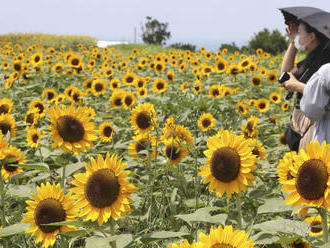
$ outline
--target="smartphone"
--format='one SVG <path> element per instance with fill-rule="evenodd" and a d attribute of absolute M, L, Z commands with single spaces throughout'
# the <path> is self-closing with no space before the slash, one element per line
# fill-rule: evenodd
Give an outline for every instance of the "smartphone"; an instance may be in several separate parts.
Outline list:
<path fill-rule="evenodd" d="M 286 81 L 290 79 L 290 75 L 286 72 L 283 72 L 280 76 L 278 80 L 279 83 L 281 84 Z"/>

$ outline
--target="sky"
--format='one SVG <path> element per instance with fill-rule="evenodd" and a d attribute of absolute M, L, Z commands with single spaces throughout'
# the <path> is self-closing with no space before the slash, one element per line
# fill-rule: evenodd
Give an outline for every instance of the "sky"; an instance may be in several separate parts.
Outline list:
<path fill-rule="evenodd" d="M 135 41 L 135 29 L 138 43 L 142 43 L 141 36 L 141 26 L 145 21 L 145 16 L 150 16 L 160 21 L 169 23 L 168 29 L 172 35 L 167 44 L 178 42 L 194 44 L 198 47 L 203 45 L 210 50 L 218 48 L 220 44 L 235 42 L 238 46 L 246 45 L 255 34 L 265 28 L 272 30 L 277 29 L 285 35 L 285 27 L 283 17 L 278 8 L 296 6 L 311 6 L 330 11 L 330 0 L 322 0 L 309 1 L 303 0 L 193 0 L 168 0 L 164 1 L 150 0 L 0 0 L 0 34 L 23 32 L 35 32 L 55 34 L 70 34 L 91 36 L 100 40 L 117 41 L 127 41 L 131 43 Z"/>

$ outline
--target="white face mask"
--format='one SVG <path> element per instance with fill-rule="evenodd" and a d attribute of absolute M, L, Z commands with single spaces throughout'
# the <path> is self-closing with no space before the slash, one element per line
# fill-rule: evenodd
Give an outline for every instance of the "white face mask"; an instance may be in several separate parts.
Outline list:
<path fill-rule="evenodd" d="M 299 41 L 300 36 L 298 35 L 296 35 L 294 42 L 294 46 L 298 49 L 296 50 L 302 51 L 306 51 L 306 47 L 308 44 L 309 43 L 302 45 L 300 44 Z"/>

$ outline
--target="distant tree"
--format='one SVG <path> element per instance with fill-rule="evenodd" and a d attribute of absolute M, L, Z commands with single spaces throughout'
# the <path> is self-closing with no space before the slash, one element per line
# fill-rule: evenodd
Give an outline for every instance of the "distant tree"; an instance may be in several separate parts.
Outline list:
<path fill-rule="evenodd" d="M 276 54 L 282 52 L 286 50 L 288 45 L 287 41 L 283 35 L 277 30 L 276 29 L 271 32 L 266 28 L 263 29 L 263 30 L 254 35 L 254 37 L 250 40 L 248 44 L 248 48 L 255 51 L 256 49 L 261 48 L 266 52 L 268 52 L 272 54 Z"/>
<path fill-rule="evenodd" d="M 220 48 L 219 49 L 221 50 L 225 48 L 227 49 L 229 53 L 232 53 L 236 51 L 240 51 L 240 48 L 234 43 L 236 42 L 231 42 L 233 43 L 225 43 L 221 44 Z"/>
<path fill-rule="evenodd" d="M 183 50 L 189 50 L 193 52 L 197 51 L 196 50 L 196 46 L 188 43 L 175 43 L 168 46 L 171 48 Z"/>
<path fill-rule="evenodd" d="M 165 41 L 171 37 L 171 33 L 167 30 L 168 28 L 168 23 L 162 23 L 155 19 L 147 15 L 146 19 L 146 23 L 143 25 L 141 25 L 142 34 L 142 38 L 143 42 L 148 44 L 165 45 Z"/>

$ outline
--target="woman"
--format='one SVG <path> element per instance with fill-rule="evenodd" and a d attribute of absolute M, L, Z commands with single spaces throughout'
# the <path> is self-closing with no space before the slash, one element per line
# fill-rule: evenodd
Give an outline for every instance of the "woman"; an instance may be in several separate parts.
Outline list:
<path fill-rule="evenodd" d="M 294 145 L 288 140 L 290 149 L 298 151 L 313 139 L 315 139 L 320 131 L 320 126 L 319 121 L 321 117 L 320 108 L 318 114 L 314 112 L 317 107 L 324 107 L 324 103 L 327 99 L 321 100 L 317 98 L 322 96 L 321 95 L 317 96 L 313 95 L 313 92 L 317 86 L 315 86 L 315 82 L 327 76 L 328 66 L 323 64 L 325 64 L 330 62 L 330 53 L 329 49 L 326 49 L 328 40 L 325 36 L 307 24 L 300 21 L 299 25 L 292 22 L 286 30 L 290 43 L 288 48 L 284 56 L 281 72 L 287 71 L 291 78 L 282 84 L 289 92 L 297 92 L 297 99 L 294 110 L 292 112 L 290 125 L 286 133 L 287 139 L 289 139 L 296 135 L 301 139 Z M 294 65 L 294 61 L 298 49 L 307 52 L 306 59 L 298 63 L 296 68 Z M 315 121 L 317 121 L 317 125 L 315 130 Z M 323 65 L 325 67 L 320 68 Z"/>

